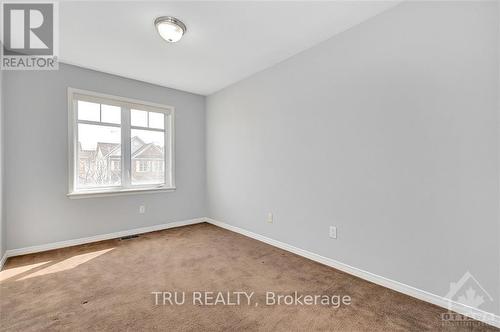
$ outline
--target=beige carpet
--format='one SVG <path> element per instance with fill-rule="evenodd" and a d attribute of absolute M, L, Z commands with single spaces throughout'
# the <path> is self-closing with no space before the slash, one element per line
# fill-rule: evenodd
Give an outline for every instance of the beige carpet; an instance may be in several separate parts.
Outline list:
<path fill-rule="evenodd" d="M 145 234 L 131 240 L 112 240 L 13 258 L 9 259 L 0 275 L 0 325 L 2 331 L 55 331 L 59 330 L 82 331 L 97 330 L 116 331 L 163 330 L 234 331 L 239 330 L 262 331 L 324 331 L 331 330 L 354 331 L 423 331 L 427 330 L 500 331 L 478 322 L 443 323 L 441 316 L 446 310 L 401 294 L 243 236 L 208 224 L 189 226 Z M 333 305 L 266 305 L 265 293 L 272 290 L 276 296 L 291 294 L 295 291 L 300 295 L 350 296 L 352 304 L 337 307 Z M 226 302 L 236 303 L 236 297 L 228 298 L 226 292 L 254 292 L 250 306 L 244 296 L 239 305 L 202 305 L 192 302 L 193 292 L 224 291 Z M 159 296 L 159 305 L 155 304 L 155 291 L 172 291 L 185 292 L 186 299 L 184 305 L 163 305 L 163 294 Z"/>

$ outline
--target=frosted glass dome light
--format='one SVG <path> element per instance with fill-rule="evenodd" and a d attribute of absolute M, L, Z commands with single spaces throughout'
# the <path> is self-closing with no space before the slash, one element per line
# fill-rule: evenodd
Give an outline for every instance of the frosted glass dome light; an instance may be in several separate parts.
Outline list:
<path fill-rule="evenodd" d="M 168 16 L 163 16 L 156 19 L 154 23 L 158 32 L 162 38 L 168 42 L 173 43 L 178 42 L 186 31 L 186 27 L 184 23 L 174 17 Z"/>

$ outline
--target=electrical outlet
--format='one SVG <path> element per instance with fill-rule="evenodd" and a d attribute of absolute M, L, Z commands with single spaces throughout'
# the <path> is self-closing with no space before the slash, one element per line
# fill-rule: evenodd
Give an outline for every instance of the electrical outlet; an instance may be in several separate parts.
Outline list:
<path fill-rule="evenodd" d="M 268 223 L 273 223 L 273 215 L 272 213 L 268 213 L 267 220 Z"/>
<path fill-rule="evenodd" d="M 146 208 L 145 205 L 140 205 L 139 208 L 139 212 L 140 214 L 144 214 L 146 212 Z"/>
<path fill-rule="evenodd" d="M 335 226 L 330 226 L 329 229 L 329 237 L 333 239 L 337 239 L 337 227 Z"/>

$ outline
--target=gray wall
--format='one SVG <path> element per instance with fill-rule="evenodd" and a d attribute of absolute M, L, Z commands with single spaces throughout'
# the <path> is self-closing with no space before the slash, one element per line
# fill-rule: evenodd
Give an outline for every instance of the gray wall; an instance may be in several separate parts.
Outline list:
<path fill-rule="evenodd" d="M 206 216 L 205 204 L 205 97 L 67 65 L 61 64 L 59 71 L 22 71 L 4 73 L 5 121 L 5 197 L 7 248 L 12 249 L 101 234 Z M 176 108 L 176 182 L 177 190 L 173 192 L 71 200 L 66 197 L 68 186 L 68 122 L 67 87 L 72 87 L 171 105 Z M 146 204 L 146 212 L 143 216 L 138 213 L 140 204 Z"/>
<path fill-rule="evenodd" d="M 209 215 L 214 218 L 441 296 L 446 295 L 450 282 L 457 280 L 469 270 L 495 299 L 495 303 L 486 303 L 480 308 L 500 314 L 500 262 L 498 204 L 498 88 L 499 59 L 498 12 L 496 2 L 412 2 L 402 4 L 313 48 L 223 90 L 207 98 L 207 170 Z M 339 237 L 336 241 L 328 238 L 328 225 L 337 225 Z M 275 213 L 275 223 L 266 223 L 267 212 Z"/>
<path fill-rule="evenodd" d="M 4 168 L 4 160 L 3 156 L 4 146 L 4 133 L 3 120 L 4 116 L 3 97 L 3 72 L 4 71 L 0 70 L 0 259 L 4 256 L 6 249 L 6 242 L 5 223 L 3 203 L 4 199 L 3 190 Z M 1 42 L 0 47 L 3 47 Z"/>

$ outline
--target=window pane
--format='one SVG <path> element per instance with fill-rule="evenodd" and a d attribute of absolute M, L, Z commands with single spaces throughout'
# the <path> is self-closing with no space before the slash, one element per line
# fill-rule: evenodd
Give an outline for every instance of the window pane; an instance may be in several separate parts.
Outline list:
<path fill-rule="evenodd" d="M 164 114 L 162 113 L 153 112 L 149 112 L 149 127 L 152 128 L 160 129 L 164 129 Z"/>
<path fill-rule="evenodd" d="M 121 184 L 121 132 L 120 128 L 98 125 L 78 124 L 78 188 L 115 186 Z"/>
<path fill-rule="evenodd" d="M 131 125 L 134 126 L 146 127 L 148 126 L 147 119 L 147 113 L 146 111 L 142 111 L 133 109 L 131 111 Z"/>
<path fill-rule="evenodd" d="M 131 164 L 131 181 L 133 185 L 154 184 L 161 184 L 165 183 L 165 179 L 164 136 L 164 132 L 131 129 L 131 153 L 132 157 Z"/>
<path fill-rule="evenodd" d="M 104 122 L 119 124 L 121 123 L 121 109 L 120 107 L 102 104 L 101 107 L 102 112 L 101 117 L 101 121 Z"/>
<path fill-rule="evenodd" d="M 100 104 L 89 102 L 82 101 L 78 101 L 78 119 L 80 120 L 95 121 L 100 121 Z"/>

